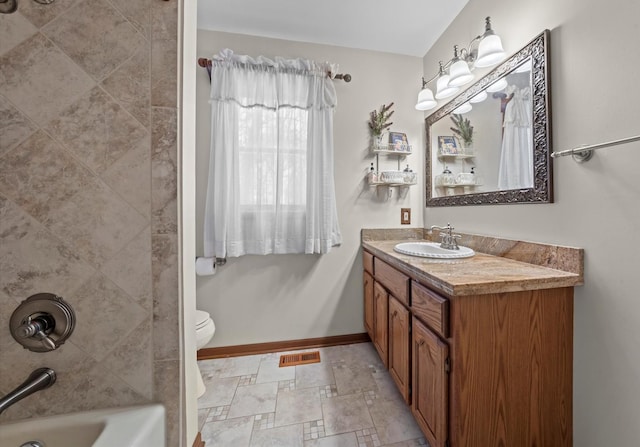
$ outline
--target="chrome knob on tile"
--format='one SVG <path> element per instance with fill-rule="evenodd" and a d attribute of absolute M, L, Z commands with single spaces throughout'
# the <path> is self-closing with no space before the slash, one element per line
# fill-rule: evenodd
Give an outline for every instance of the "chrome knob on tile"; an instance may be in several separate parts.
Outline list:
<path fill-rule="evenodd" d="M 46 352 L 54 350 L 64 343 L 71 334 L 75 326 L 75 314 L 72 308 L 63 298 L 51 293 L 40 293 L 31 296 L 21 303 L 12 314 L 10 321 L 10 331 L 14 339 L 25 348 L 35 352 Z"/>

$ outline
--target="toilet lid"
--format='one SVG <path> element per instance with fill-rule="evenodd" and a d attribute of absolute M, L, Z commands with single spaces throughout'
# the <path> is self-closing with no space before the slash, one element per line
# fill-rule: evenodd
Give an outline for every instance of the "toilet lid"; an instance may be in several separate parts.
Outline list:
<path fill-rule="evenodd" d="M 196 327 L 198 327 L 203 325 L 207 323 L 210 318 L 210 314 L 206 311 L 196 310 Z"/>

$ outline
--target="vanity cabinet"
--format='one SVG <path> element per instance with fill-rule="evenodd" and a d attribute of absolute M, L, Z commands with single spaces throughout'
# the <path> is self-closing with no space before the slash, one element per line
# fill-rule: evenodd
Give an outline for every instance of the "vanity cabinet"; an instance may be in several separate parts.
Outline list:
<path fill-rule="evenodd" d="M 364 297 L 364 323 L 365 329 L 369 336 L 373 340 L 374 338 L 374 304 L 373 289 L 374 281 L 372 276 L 368 271 L 364 271 L 363 275 Z"/>
<path fill-rule="evenodd" d="M 434 288 L 431 276 L 417 274 L 415 265 L 404 269 L 401 261 L 393 265 L 365 251 L 372 259 L 372 272 L 365 274 L 365 301 L 372 282 L 374 326 L 372 341 L 429 443 L 433 447 L 504 446 L 572 446 L 572 375 L 573 287 L 562 287 L 492 293 L 487 287 L 480 293 L 448 294 Z M 509 260 L 497 261 L 510 267 Z M 475 273 L 474 266 L 467 271 Z M 473 285 L 473 273 L 469 283 Z"/>
<path fill-rule="evenodd" d="M 372 340 L 375 347 L 386 369 L 388 366 L 388 309 L 389 295 L 382 285 L 376 281 L 374 281 L 373 290 L 374 312 L 374 337 Z"/>
<path fill-rule="evenodd" d="M 416 318 L 413 318 L 412 371 L 412 378 L 413 388 L 411 406 L 411 411 L 428 441 L 431 447 L 444 447 L 447 441 L 448 415 L 448 345 L 443 341 Z"/>
<path fill-rule="evenodd" d="M 409 310 L 398 300 L 392 296 L 389 299 L 389 321 L 388 325 L 389 333 L 388 369 L 406 403 L 410 404 L 410 329 L 411 319 Z"/>

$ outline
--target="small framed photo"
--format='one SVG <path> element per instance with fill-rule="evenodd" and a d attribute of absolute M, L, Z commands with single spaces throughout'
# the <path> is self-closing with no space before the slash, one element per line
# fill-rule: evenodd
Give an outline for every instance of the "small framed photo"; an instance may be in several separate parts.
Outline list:
<path fill-rule="evenodd" d="M 401 152 L 410 152 L 411 149 L 408 143 L 407 137 L 405 133 L 395 132 L 389 132 L 389 140 L 390 146 L 394 151 Z"/>
<path fill-rule="evenodd" d="M 443 155 L 455 155 L 459 153 L 458 145 L 455 136 L 438 136 L 438 145 L 439 153 Z"/>

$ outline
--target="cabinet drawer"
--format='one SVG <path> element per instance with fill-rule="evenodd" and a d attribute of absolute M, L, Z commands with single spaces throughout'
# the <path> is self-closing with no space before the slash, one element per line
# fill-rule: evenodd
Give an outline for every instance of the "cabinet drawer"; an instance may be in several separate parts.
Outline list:
<path fill-rule="evenodd" d="M 407 306 L 409 306 L 409 283 L 410 285 L 409 277 L 377 258 L 374 258 L 375 279 L 385 287 L 396 298 Z"/>
<path fill-rule="evenodd" d="M 364 270 L 368 272 L 372 275 L 374 274 L 373 255 L 367 251 L 363 251 L 363 264 Z"/>
<path fill-rule="evenodd" d="M 412 298 L 411 303 L 411 309 L 413 314 L 429 326 L 433 330 L 443 337 L 448 338 L 449 334 L 448 311 L 449 300 L 412 280 L 411 289 Z"/>

